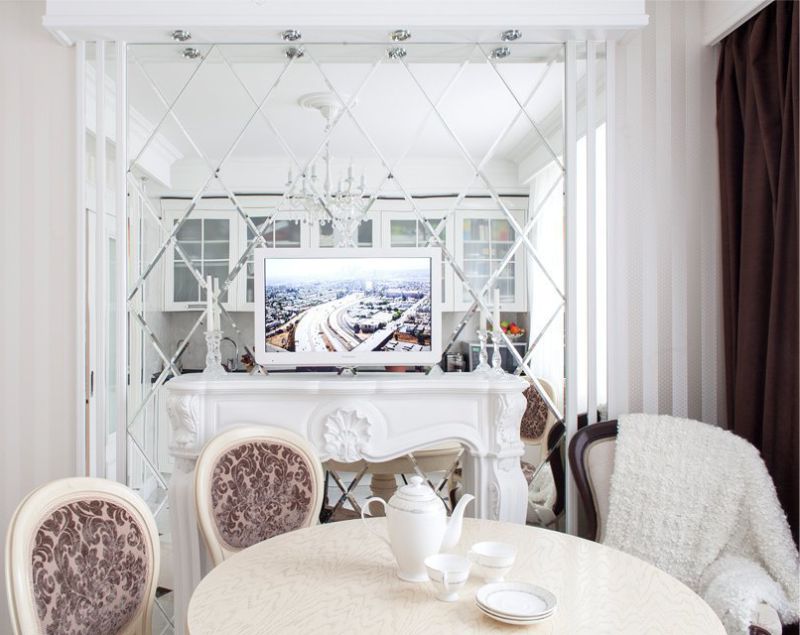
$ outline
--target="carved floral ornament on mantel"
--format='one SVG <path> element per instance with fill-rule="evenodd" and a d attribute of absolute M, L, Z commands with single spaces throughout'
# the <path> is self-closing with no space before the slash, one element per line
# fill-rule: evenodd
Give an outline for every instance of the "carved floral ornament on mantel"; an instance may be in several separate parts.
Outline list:
<path fill-rule="evenodd" d="M 324 451 L 333 458 L 348 463 L 355 462 L 362 458 L 362 453 L 372 437 L 372 424 L 369 419 L 359 414 L 358 410 L 339 408 L 328 414 L 324 420 Z"/>
<path fill-rule="evenodd" d="M 198 443 L 199 421 L 199 397 L 195 395 L 189 395 L 169 393 L 167 400 L 167 410 L 172 428 L 172 434 L 171 447 L 184 450 L 194 447 Z"/>

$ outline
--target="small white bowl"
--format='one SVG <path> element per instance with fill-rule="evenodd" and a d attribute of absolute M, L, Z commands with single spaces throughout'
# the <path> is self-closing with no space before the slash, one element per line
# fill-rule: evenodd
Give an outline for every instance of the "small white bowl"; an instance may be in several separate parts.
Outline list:
<path fill-rule="evenodd" d="M 435 554 L 426 558 L 424 562 L 430 579 L 437 592 L 437 599 L 449 602 L 458 600 L 458 592 L 468 580 L 472 563 L 467 557 L 451 554 Z"/>
<path fill-rule="evenodd" d="M 470 549 L 469 556 L 472 560 L 480 566 L 487 582 L 501 582 L 513 566 L 516 556 L 516 547 L 507 543 L 486 541 L 474 544 Z"/>

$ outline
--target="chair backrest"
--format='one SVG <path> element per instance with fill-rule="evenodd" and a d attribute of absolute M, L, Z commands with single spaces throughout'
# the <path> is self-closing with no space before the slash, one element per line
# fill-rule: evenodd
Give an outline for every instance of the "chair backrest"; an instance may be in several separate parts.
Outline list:
<path fill-rule="evenodd" d="M 14 632 L 18 634 L 51 633 L 149 635 L 159 562 L 159 539 L 154 519 L 146 504 L 138 495 L 119 483 L 96 478 L 68 478 L 49 483 L 31 492 L 20 504 L 12 517 L 5 544 L 5 573 L 8 598 Z"/>
<path fill-rule="evenodd" d="M 264 426 L 242 426 L 229 429 L 208 442 L 199 456 L 195 470 L 195 497 L 199 526 L 215 566 L 241 550 L 271 537 L 314 524 L 318 519 L 323 499 L 324 479 L 322 465 L 314 450 L 306 440 L 284 429 Z"/>
<path fill-rule="evenodd" d="M 520 436 L 525 443 L 538 442 L 544 444 L 550 429 L 556 421 L 555 415 L 550 412 L 545 402 L 531 381 L 531 385 L 523 392 L 528 401 L 520 425 Z M 551 401 L 555 402 L 555 393 L 551 385 L 543 379 L 539 378 L 538 382 Z"/>
<path fill-rule="evenodd" d="M 588 535 L 596 541 L 602 541 L 608 515 L 611 476 L 613 472 L 617 433 L 617 420 L 612 420 L 589 425 L 581 429 L 574 435 L 569 447 L 569 458 L 570 466 L 584 509 L 588 526 Z"/>

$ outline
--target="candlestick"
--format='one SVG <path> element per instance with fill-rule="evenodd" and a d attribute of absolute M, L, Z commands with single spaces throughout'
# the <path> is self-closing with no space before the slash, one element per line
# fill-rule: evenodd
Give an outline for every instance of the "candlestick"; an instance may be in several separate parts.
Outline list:
<path fill-rule="evenodd" d="M 491 369 L 488 363 L 487 340 L 488 331 L 482 327 L 477 330 L 477 335 L 480 347 L 479 352 L 479 364 L 474 370 L 474 372 L 487 372 Z"/>
<path fill-rule="evenodd" d="M 493 349 L 491 365 L 493 372 L 500 375 L 505 374 L 505 372 L 502 367 L 502 360 L 499 348 L 501 333 L 499 329 L 492 332 L 492 339 Z"/>
<path fill-rule="evenodd" d="M 222 336 L 222 332 L 218 330 L 210 330 L 205 332 L 205 337 L 207 346 L 207 350 L 203 375 L 214 377 L 220 377 L 226 375 L 226 370 L 222 365 L 220 347 Z"/>

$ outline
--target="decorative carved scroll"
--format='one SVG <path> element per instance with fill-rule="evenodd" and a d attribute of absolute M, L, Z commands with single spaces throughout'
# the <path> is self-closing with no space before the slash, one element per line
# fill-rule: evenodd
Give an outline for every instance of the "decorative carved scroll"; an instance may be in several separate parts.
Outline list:
<path fill-rule="evenodd" d="M 186 395 L 170 393 L 167 399 L 167 409 L 173 432 L 171 445 L 176 448 L 185 449 L 194 447 L 198 444 L 199 422 L 199 397 L 195 395 Z"/>

